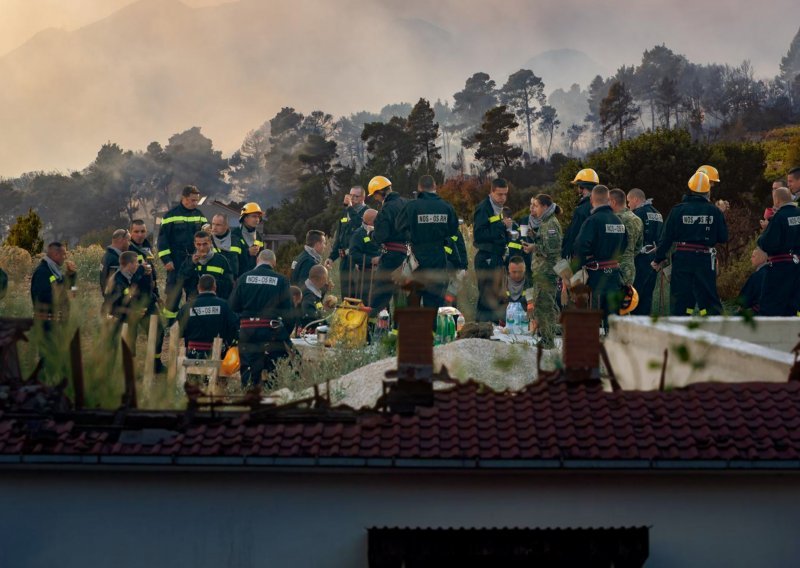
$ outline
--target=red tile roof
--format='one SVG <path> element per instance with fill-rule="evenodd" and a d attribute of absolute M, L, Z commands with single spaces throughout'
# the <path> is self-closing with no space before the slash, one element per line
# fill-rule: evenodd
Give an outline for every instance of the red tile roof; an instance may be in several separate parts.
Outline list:
<path fill-rule="evenodd" d="M 351 409 L 266 411 L 213 418 L 206 414 L 203 423 L 181 427 L 181 414 L 130 412 L 123 427 L 88 425 L 76 412 L 68 420 L 0 412 L 0 463 L 55 461 L 239 465 L 285 465 L 495 467 L 778 467 L 800 468 L 800 383 L 699 384 L 667 392 L 604 392 L 599 384 L 540 381 L 517 393 L 496 393 L 472 381 L 435 394 L 433 407 L 418 407 L 412 416 Z"/>

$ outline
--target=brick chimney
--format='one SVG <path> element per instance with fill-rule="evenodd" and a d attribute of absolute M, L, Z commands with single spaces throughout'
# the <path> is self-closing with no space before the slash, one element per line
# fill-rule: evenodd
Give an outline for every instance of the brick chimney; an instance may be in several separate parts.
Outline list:
<path fill-rule="evenodd" d="M 395 315 L 398 325 L 398 338 L 397 343 L 398 367 L 396 371 L 390 371 L 385 374 L 390 379 L 384 381 L 383 405 L 388 407 L 391 412 L 404 413 L 413 413 L 415 406 L 431 406 L 433 401 L 433 326 L 437 313 L 437 309 L 413 307 L 396 309 Z"/>
<path fill-rule="evenodd" d="M 564 310 L 561 315 L 563 341 L 562 352 L 564 368 L 564 374 L 567 380 L 582 381 L 592 379 L 599 379 L 600 343 L 600 336 L 599 332 L 602 319 L 602 312 L 595 310 Z"/>

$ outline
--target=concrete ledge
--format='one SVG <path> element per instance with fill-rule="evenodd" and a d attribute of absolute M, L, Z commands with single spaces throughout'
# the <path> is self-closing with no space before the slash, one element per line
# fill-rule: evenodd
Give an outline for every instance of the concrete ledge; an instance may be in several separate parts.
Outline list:
<path fill-rule="evenodd" d="M 676 388 L 699 382 L 718 382 L 737 383 L 758 381 L 786 383 L 794 357 L 791 353 L 743 340 L 735 337 L 753 337 L 752 331 L 768 339 L 784 334 L 790 338 L 797 333 L 797 318 L 760 318 L 754 331 L 744 320 L 729 318 L 711 318 L 702 321 L 696 330 L 690 327 L 691 318 L 670 318 L 654 321 L 648 317 L 628 317 L 610 317 L 610 332 L 604 341 L 611 365 L 622 388 L 628 390 L 656 390 L 659 386 L 664 349 L 670 350 L 665 377 L 665 386 Z M 773 322 L 773 319 L 792 321 L 791 332 L 784 321 Z M 772 346 L 773 341 L 763 341 Z"/>

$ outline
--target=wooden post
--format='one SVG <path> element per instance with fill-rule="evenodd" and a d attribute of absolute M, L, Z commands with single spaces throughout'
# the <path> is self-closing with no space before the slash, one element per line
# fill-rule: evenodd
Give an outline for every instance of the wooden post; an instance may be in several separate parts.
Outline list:
<path fill-rule="evenodd" d="M 175 374 L 176 385 L 179 390 L 183 390 L 183 386 L 187 378 L 187 369 L 184 363 L 186 360 L 186 348 L 184 344 L 180 343 L 176 354 L 173 360 L 176 368 L 176 376 Z"/>
<path fill-rule="evenodd" d="M 208 390 L 212 395 L 216 395 L 219 388 L 219 384 L 220 366 L 217 365 L 212 368 L 209 378 L 209 386 Z M 213 340 L 212 348 L 211 361 L 222 361 L 222 338 L 218 336 Z"/>
<path fill-rule="evenodd" d="M 83 375 L 82 358 L 80 340 L 80 329 L 78 328 L 74 335 L 70 345 L 70 353 L 72 377 L 73 381 L 75 410 L 79 410 L 83 409 L 85 402 L 84 379 Z"/>
<path fill-rule="evenodd" d="M 125 385 L 125 391 L 123 397 L 123 406 L 129 409 L 133 409 L 137 408 L 137 399 L 135 381 L 133 355 L 126 340 L 122 339 L 122 356 Z"/>
<path fill-rule="evenodd" d="M 149 384 L 154 380 L 155 372 L 155 364 L 156 342 L 158 335 L 158 315 L 150 315 L 147 339 L 147 344 L 145 358 L 145 364 L 143 376 L 145 382 Z"/>
<path fill-rule="evenodd" d="M 174 382 L 176 380 L 178 368 L 178 360 L 179 346 L 181 345 L 180 328 L 179 323 L 174 323 L 170 329 L 169 344 L 169 355 L 170 359 L 168 367 L 168 378 L 170 382 Z"/>

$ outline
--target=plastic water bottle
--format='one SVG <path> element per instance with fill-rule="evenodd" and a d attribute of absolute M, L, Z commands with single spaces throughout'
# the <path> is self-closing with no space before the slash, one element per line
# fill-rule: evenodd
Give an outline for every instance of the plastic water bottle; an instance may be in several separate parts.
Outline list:
<path fill-rule="evenodd" d="M 516 313 L 515 306 L 518 304 L 511 302 L 507 305 L 506 314 L 506 329 L 507 333 L 511 334 L 515 334 L 515 317 Z"/>
<path fill-rule="evenodd" d="M 529 319 L 528 315 L 527 310 L 520 305 L 520 329 L 519 334 L 527 334 L 529 331 Z"/>
<path fill-rule="evenodd" d="M 437 314 L 436 318 L 436 322 L 434 338 L 434 345 L 440 345 L 444 342 L 445 324 L 443 320 L 444 317 L 443 314 Z"/>
<path fill-rule="evenodd" d="M 463 315 L 459 314 L 459 315 L 456 322 L 456 331 L 459 332 L 461 331 L 465 324 L 465 319 Z"/>

